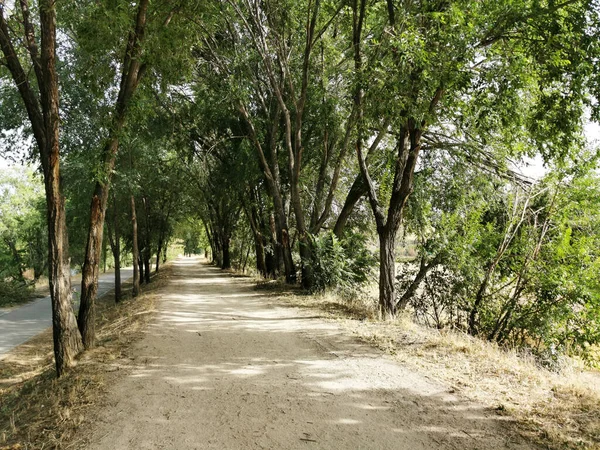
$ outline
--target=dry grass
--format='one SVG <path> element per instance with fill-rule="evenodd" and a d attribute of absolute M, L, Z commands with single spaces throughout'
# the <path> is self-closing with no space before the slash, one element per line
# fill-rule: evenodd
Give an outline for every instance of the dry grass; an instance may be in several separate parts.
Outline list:
<path fill-rule="evenodd" d="M 142 331 L 154 312 L 158 296 L 157 291 L 169 276 L 170 268 L 166 265 L 163 270 L 145 290 L 141 296 L 135 299 L 126 299 L 118 305 L 114 305 L 114 296 L 111 292 L 97 302 L 97 347 L 81 356 L 76 367 L 57 380 L 54 373 L 51 330 L 47 331 L 20 346 L 0 363 L 0 449 L 67 449 L 77 445 L 81 438 L 81 432 L 94 420 L 89 407 L 101 402 L 107 386 L 122 375 L 122 370 L 127 370 L 128 350 L 131 343 L 142 336 Z"/>
<path fill-rule="evenodd" d="M 358 338 L 379 348 L 403 363 L 451 386 L 458 393 L 514 419 L 518 424 L 523 435 L 546 448 L 600 449 L 600 372 L 586 370 L 578 361 L 572 361 L 559 373 L 550 372 L 536 365 L 531 357 L 502 349 L 496 345 L 455 331 L 440 331 L 417 325 L 405 316 L 393 321 L 380 321 L 376 319 L 376 311 L 371 302 L 356 301 L 349 303 L 331 294 L 314 296 L 300 296 L 288 294 L 282 297 L 292 305 L 319 309 L 326 312 L 326 317 L 338 321 Z"/>

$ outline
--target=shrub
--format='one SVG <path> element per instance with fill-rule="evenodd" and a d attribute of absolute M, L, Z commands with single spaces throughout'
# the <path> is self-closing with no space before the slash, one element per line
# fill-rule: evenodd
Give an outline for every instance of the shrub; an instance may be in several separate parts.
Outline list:
<path fill-rule="evenodd" d="M 21 282 L 11 281 L 0 281 L 0 307 L 7 306 L 24 302 L 31 298 L 31 287 L 26 285 Z"/>
<path fill-rule="evenodd" d="M 313 281 L 312 292 L 318 292 L 330 288 L 344 290 L 354 290 L 368 280 L 376 261 L 375 257 L 366 247 L 366 237 L 351 232 L 343 241 L 339 239 L 330 231 L 316 236 L 311 236 L 311 258 L 310 263 L 313 274 Z"/>

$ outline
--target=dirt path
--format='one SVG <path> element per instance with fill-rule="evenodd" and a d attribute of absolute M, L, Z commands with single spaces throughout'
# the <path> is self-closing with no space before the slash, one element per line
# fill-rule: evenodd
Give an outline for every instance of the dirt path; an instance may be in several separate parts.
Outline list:
<path fill-rule="evenodd" d="M 101 449 L 440 449 L 532 448 L 510 432 L 499 416 L 478 406 L 461 401 L 445 387 L 404 368 L 372 348 L 345 336 L 336 324 L 324 321 L 307 312 L 281 306 L 254 290 L 248 280 L 230 277 L 194 258 L 175 261 L 174 274 L 165 290 L 159 313 L 144 338 L 135 345 L 133 366 L 109 392 L 108 405 L 101 411 L 97 425 L 86 448 Z"/>

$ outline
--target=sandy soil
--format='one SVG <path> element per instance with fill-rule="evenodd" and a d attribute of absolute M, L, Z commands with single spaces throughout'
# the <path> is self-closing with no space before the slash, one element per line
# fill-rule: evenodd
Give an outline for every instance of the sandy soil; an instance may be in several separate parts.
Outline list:
<path fill-rule="evenodd" d="M 127 368 L 118 382 L 109 388 L 108 398 L 84 448 L 93 449 L 450 449 L 533 448 L 514 432 L 503 417 L 454 395 L 451 389 L 432 380 L 428 376 L 403 367 L 374 348 L 356 341 L 335 324 L 319 318 L 316 313 L 287 308 L 253 288 L 249 280 L 230 276 L 193 258 L 182 258 L 174 263 L 174 275 L 164 289 L 158 313 L 143 339 L 134 345 L 132 361 L 115 363 Z"/>

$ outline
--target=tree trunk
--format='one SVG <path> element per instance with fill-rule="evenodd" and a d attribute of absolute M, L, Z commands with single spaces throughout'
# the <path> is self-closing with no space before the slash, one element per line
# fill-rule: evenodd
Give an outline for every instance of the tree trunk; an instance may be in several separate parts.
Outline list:
<path fill-rule="evenodd" d="M 145 284 L 149 284 L 151 280 L 150 276 L 151 274 L 150 266 L 151 252 L 148 250 L 146 250 L 144 260 L 144 270 Z"/>
<path fill-rule="evenodd" d="M 155 273 L 157 273 L 159 272 L 159 268 L 161 256 L 162 248 L 163 244 L 163 240 L 162 233 L 160 237 L 159 236 L 158 246 L 156 254 L 156 260 L 155 269 Z"/>
<path fill-rule="evenodd" d="M 149 199 L 145 196 L 141 199 L 144 207 L 145 225 L 145 229 L 144 238 L 145 244 L 144 249 L 142 253 L 143 262 L 144 266 L 144 275 L 145 283 L 149 284 L 151 280 L 150 279 L 151 272 L 150 271 L 150 262 L 152 253 L 151 248 L 150 209 Z"/>
<path fill-rule="evenodd" d="M 255 245 L 256 267 L 259 274 L 266 279 L 267 273 L 265 258 L 264 238 L 260 229 L 257 207 L 253 204 L 250 205 L 244 204 L 244 211 L 248 219 L 253 235 Z"/>
<path fill-rule="evenodd" d="M 291 284 L 296 284 L 296 268 L 293 260 L 291 248 L 289 232 L 285 210 L 282 199 L 278 196 L 276 196 L 278 200 L 277 203 L 276 208 L 279 212 L 276 216 L 276 226 L 277 240 L 280 245 L 286 279 L 286 283 Z"/>
<path fill-rule="evenodd" d="M 222 267 L 223 265 L 223 256 L 222 239 L 220 234 L 215 230 L 213 230 L 212 234 L 213 260 L 217 266 Z"/>
<path fill-rule="evenodd" d="M 78 326 L 82 336 L 84 348 L 88 349 L 94 347 L 95 337 L 95 300 L 97 292 L 100 260 L 101 254 L 102 237 L 106 204 L 103 197 L 108 194 L 108 189 L 99 188 L 97 184 L 92 200 L 90 222 L 85 255 L 84 262 L 82 269 L 82 280 L 80 300 L 80 307 L 78 315 Z"/>
<path fill-rule="evenodd" d="M 255 239 L 256 268 L 263 278 L 267 278 L 267 266 L 266 262 L 264 245 L 262 239 L 262 235 L 259 239 Z"/>
<path fill-rule="evenodd" d="M 48 207 L 48 236 L 49 256 L 48 260 L 50 284 L 50 293 L 52 300 L 52 327 L 54 343 L 54 357 L 56 364 L 56 374 L 60 377 L 66 368 L 72 366 L 77 355 L 83 348 L 72 304 L 71 279 L 71 269 L 69 264 L 67 234 L 65 219 L 64 199 L 58 195 L 58 180 L 52 180 L 46 190 L 46 200 Z"/>
<path fill-rule="evenodd" d="M 397 309 L 401 310 L 405 309 L 408 304 L 410 300 L 414 295 L 427 274 L 431 269 L 439 264 L 440 259 L 439 255 L 435 255 L 437 256 L 428 264 L 426 262 L 424 257 L 421 258 L 419 270 L 415 276 L 413 280 L 397 303 Z"/>
<path fill-rule="evenodd" d="M 132 249 L 133 271 L 133 286 L 132 293 L 133 297 L 137 297 L 140 292 L 140 275 L 138 267 L 139 254 L 138 245 L 138 241 L 137 222 L 135 200 L 133 194 L 131 197 L 131 210 L 132 232 Z"/>
<path fill-rule="evenodd" d="M 259 164 L 263 172 L 269 193 L 273 201 L 274 219 L 277 247 L 276 254 L 281 255 L 287 284 L 295 284 L 296 280 L 296 268 L 293 261 L 290 243 L 288 221 L 286 211 L 281 192 L 279 176 L 279 166 L 277 160 L 277 132 L 280 116 L 280 108 L 276 112 L 274 118 L 272 118 L 273 128 L 270 133 L 271 141 L 270 149 L 271 155 L 272 170 L 263 151 L 262 146 L 258 138 L 252 121 L 245 107 L 240 103 L 238 109 L 244 118 L 246 123 L 259 158 Z"/>
<path fill-rule="evenodd" d="M 504 252 L 504 248 L 498 252 L 496 258 L 490 264 L 487 269 L 482 282 L 478 290 L 472 307 L 469 313 L 468 326 L 468 330 L 469 334 L 473 335 L 477 334 L 478 322 L 478 315 L 486 293 L 489 283 L 501 256 Z"/>
<path fill-rule="evenodd" d="M 72 296 L 70 276 L 70 260 L 68 256 L 68 243 L 66 226 L 64 200 L 59 193 L 59 184 L 58 179 L 52 176 L 46 186 L 46 197 L 48 209 L 49 261 L 49 280 L 52 304 L 53 336 L 55 360 L 57 376 L 61 376 L 64 370 L 74 364 L 75 357 L 83 348 L 81 338 L 72 306 Z M 58 175 L 58 166 L 54 172 Z"/>
<path fill-rule="evenodd" d="M 103 273 L 106 273 L 107 267 L 107 247 L 106 240 L 104 240 L 103 243 L 102 256 L 103 254 Z"/>
<path fill-rule="evenodd" d="M 395 266 L 395 242 L 396 234 L 395 230 L 388 230 L 386 229 L 379 233 L 380 249 L 380 265 L 379 288 L 379 300 L 380 314 L 382 318 L 394 318 L 396 314 L 396 303 L 395 280 L 396 267 Z"/>
<path fill-rule="evenodd" d="M 127 108 L 144 72 L 144 68 L 140 63 L 141 43 L 144 37 L 146 21 L 146 13 L 149 0 L 141 0 L 138 5 L 135 27 L 135 31 L 130 33 L 121 76 L 121 83 L 112 121 L 112 125 L 108 139 L 103 149 L 103 168 L 106 180 L 97 180 L 92 197 L 87 245 L 82 269 L 81 304 L 78 319 L 78 325 L 81 332 L 85 348 L 94 347 L 95 333 L 94 317 L 95 313 L 95 301 L 98 284 L 99 261 L 102 243 L 104 223 L 111 178 L 114 170 L 119 143 L 120 133 L 125 123 Z"/>
<path fill-rule="evenodd" d="M 273 252 L 272 251 L 273 265 L 273 270 L 269 273 L 272 273 L 273 278 L 276 279 L 279 275 L 283 266 L 283 249 L 281 244 L 278 238 L 277 228 L 275 220 L 274 214 L 271 213 L 269 219 L 270 228 L 271 234 L 271 240 Z"/>
<path fill-rule="evenodd" d="M 114 276 L 115 282 L 115 303 L 120 303 L 122 294 L 121 291 L 121 275 L 120 268 L 121 270 L 120 257 L 120 240 L 117 207 L 113 197 L 113 217 L 112 228 L 110 220 L 107 223 L 108 240 L 112 252 L 115 266 L 114 265 L 115 272 Z"/>
<path fill-rule="evenodd" d="M 59 104 L 58 81 L 56 70 L 56 12 L 54 2 L 49 0 L 40 0 L 39 5 L 41 35 L 40 40 L 41 55 L 35 42 L 34 27 L 30 20 L 30 13 L 26 2 L 20 2 L 26 38 L 23 44 L 29 54 L 37 81 L 39 97 L 34 91 L 12 42 L 9 28 L 4 16 L 4 1 L 0 10 L 0 48 L 4 56 L 4 64 L 11 74 L 17 88 L 26 108 L 38 149 L 43 170 L 47 211 L 48 235 L 48 265 L 52 312 L 54 351 L 57 376 L 74 363 L 75 356 L 82 350 L 82 344 L 71 302 L 70 261 L 68 255 L 68 242 L 64 200 L 61 193 L 59 144 Z"/>
<path fill-rule="evenodd" d="M 312 264 L 312 243 L 308 235 L 308 231 L 304 231 L 304 233 L 300 235 L 299 242 L 299 252 L 301 260 L 302 266 L 302 285 L 303 289 L 307 290 L 311 290 L 314 284 L 314 280 Z"/>
<path fill-rule="evenodd" d="M 52 303 L 53 335 L 55 360 L 57 375 L 61 375 L 64 369 L 73 365 L 75 357 L 83 348 L 72 307 L 72 296 L 70 276 L 70 259 L 68 255 L 68 240 L 66 224 L 65 201 L 61 194 L 59 146 L 59 104 L 58 81 L 56 71 L 56 19 L 54 2 L 47 0 L 40 0 L 41 45 L 42 49 L 41 62 L 43 75 L 42 104 L 44 115 L 46 168 L 45 173 L 45 185 L 48 214 L 49 280 Z"/>
<path fill-rule="evenodd" d="M 155 273 L 158 273 L 160 266 L 161 253 L 162 251 L 161 247 L 159 246 L 156 254 Z"/>
<path fill-rule="evenodd" d="M 113 250 L 113 254 L 115 265 L 115 272 L 114 276 L 115 284 L 115 300 L 117 303 L 121 301 L 122 294 L 121 291 L 121 275 L 120 252 L 120 246 L 118 233 L 114 233 L 116 234 L 115 246 Z"/>
<path fill-rule="evenodd" d="M 143 248 L 142 250 L 139 254 L 137 262 L 139 268 L 140 280 L 140 284 L 143 284 L 145 281 L 144 267 Z"/>
<path fill-rule="evenodd" d="M 228 237 L 223 237 L 222 242 L 222 255 L 223 253 L 221 268 L 224 269 L 230 269 L 231 267 L 230 246 L 230 238 Z"/>
<path fill-rule="evenodd" d="M 342 238 L 346 224 L 352 213 L 356 205 L 363 196 L 367 195 L 368 191 L 361 174 L 359 173 L 351 187 L 348 193 L 344 204 L 336 222 L 333 231 L 338 238 Z"/>

